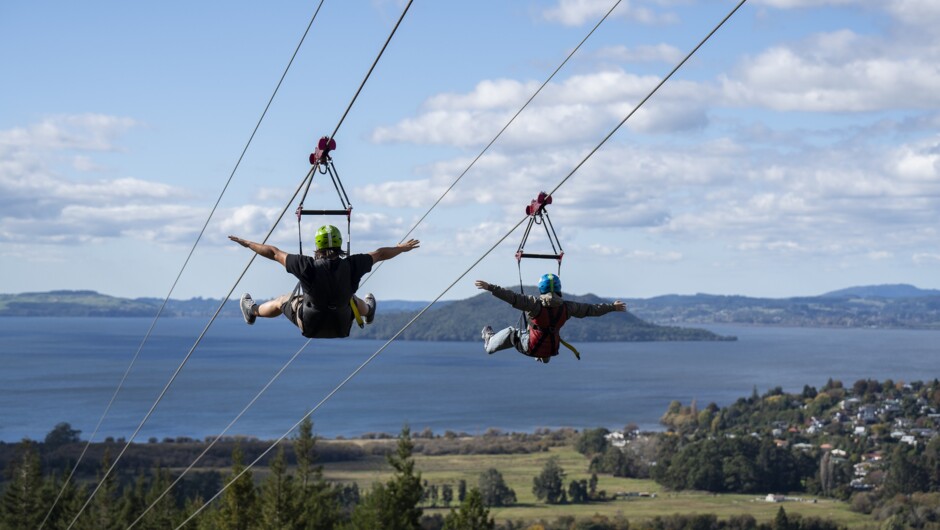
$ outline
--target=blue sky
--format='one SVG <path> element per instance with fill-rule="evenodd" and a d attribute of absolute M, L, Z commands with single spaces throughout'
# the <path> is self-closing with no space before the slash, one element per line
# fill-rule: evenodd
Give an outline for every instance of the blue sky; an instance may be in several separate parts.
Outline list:
<path fill-rule="evenodd" d="M 557 192 L 550 213 L 566 253 L 561 275 L 568 292 L 637 297 L 696 292 L 778 297 L 816 294 L 856 284 L 907 283 L 938 289 L 940 192 L 940 5 L 934 0 L 751 0 L 614 137 Z M 315 9 L 316 2 L 33 2 L 12 0 L 0 5 L 0 293 L 87 288 L 118 296 L 165 296 Z M 416 1 L 338 134 L 334 160 L 353 203 L 352 250 L 364 252 L 396 243 L 615 2 L 612 0 L 432 2 Z M 381 299 L 434 299 L 524 215 L 524 207 L 541 189 L 552 189 L 737 2 L 721 0 L 623 0 L 607 21 L 416 231 L 423 247 L 388 263 L 364 287 Z M 263 238 L 309 168 L 307 157 L 319 137 L 332 131 L 405 4 L 399 1 L 327 0 L 173 297 L 225 296 L 251 255 L 224 237 Z M 522 232 L 517 232 L 443 298 L 472 296 L 476 277 L 508 286 L 519 281 L 514 253 Z M 257 260 L 236 290 L 264 298 L 288 290 L 295 284 L 278 265 Z M 286 251 L 297 251 L 297 222 L 288 214 L 270 241 Z M 306 203 L 309 208 L 335 208 L 338 200 L 328 180 L 319 179 Z M 555 265 L 525 261 L 522 271 L 528 284 Z M 538 252 L 541 234 L 534 234 L 526 248 Z"/>

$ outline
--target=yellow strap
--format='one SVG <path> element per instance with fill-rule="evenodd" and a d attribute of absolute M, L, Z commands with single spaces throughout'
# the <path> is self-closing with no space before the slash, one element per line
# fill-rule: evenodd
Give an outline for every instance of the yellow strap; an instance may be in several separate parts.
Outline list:
<path fill-rule="evenodd" d="M 575 357 L 579 360 L 581 359 L 580 354 L 576 348 L 559 337 L 560 342 L 570 350 L 571 350 Z"/>
<path fill-rule="evenodd" d="M 352 309 L 353 314 L 357 323 L 360 328 L 364 328 L 364 322 L 362 317 L 359 312 L 355 297 L 350 298 L 350 305 Z"/>

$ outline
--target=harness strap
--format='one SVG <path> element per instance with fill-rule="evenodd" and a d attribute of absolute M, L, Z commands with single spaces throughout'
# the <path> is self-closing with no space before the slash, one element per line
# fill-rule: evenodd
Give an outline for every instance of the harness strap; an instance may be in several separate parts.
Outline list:
<path fill-rule="evenodd" d="M 536 329 L 544 332 L 539 338 L 539 340 L 532 349 L 534 351 L 538 351 L 547 337 L 551 336 L 551 351 L 556 352 L 558 345 L 554 343 L 556 333 L 555 328 L 558 321 L 566 310 L 566 306 L 563 302 L 562 305 L 557 312 L 546 306 L 545 309 L 549 311 L 549 328 L 542 328 L 533 322 L 531 326 Z"/>
<path fill-rule="evenodd" d="M 357 323 L 360 328 L 364 328 L 364 322 L 362 317 L 360 313 L 354 296 L 350 300 L 350 305 L 354 316 Z"/>
<path fill-rule="evenodd" d="M 579 351 L 573 346 L 564 340 L 559 337 L 560 342 L 570 350 L 575 356 L 579 361 L 581 358 Z"/>

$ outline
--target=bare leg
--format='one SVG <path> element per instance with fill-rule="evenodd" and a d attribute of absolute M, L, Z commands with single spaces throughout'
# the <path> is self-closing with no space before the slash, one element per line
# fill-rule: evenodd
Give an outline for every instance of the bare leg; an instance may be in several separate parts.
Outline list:
<path fill-rule="evenodd" d="M 283 314 L 281 307 L 291 298 L 291 294 L 286 294 L 258 305 L 258 303 L 252 307 L 252 313 L 263 318 L 274 318 Z"/>

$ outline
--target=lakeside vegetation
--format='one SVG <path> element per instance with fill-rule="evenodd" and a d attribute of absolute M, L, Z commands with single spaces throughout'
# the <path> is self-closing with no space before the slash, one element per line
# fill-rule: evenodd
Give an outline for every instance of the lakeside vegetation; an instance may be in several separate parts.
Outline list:
<path fill-rule="evenodd" d="M 940 528 L 940 381 L 903 383 L 891 381 L 858 380 L 851 387 L 830 379 L 820 390 L 807 385 L 800 394 L 787 394 L 777 388 L 742 399 L 726 407 L 671 404 L 662 417 L 666 432 L 641 434 L 632 424 L 615 433 L 603 428 L 509 433 L 492 430 L 480 436 L 404 429 L 399 436 L 375 432 L 356 440 L 315 440 L 310 424 L 238 480 L 200 514 L 192 528 L 370 528 L 455 528 L 556 529 L 697 528 L 799 529 L 858 528 Z M 63 479 L 84 446 L 77 431 L 62 422 L 41 441 L 0 445 L 0 463 L 6 471 L 0 497 L 0 528 L 31 528 L 50 507 Z M 119 467 L 89 506 L 88 521 L 75 528 L 126 528 L 210 442 L 166 438 L 130 445 Z M 269 447 L 269 442 L 247 439 L 215 440 L 215 446 L 138 527 L 163 528 L 180 522 Z M 50 529 L 74 516 L 110 460 L 124 445 L 121 439 L 92 444 L 74 484 L 65 489 Z"/>

